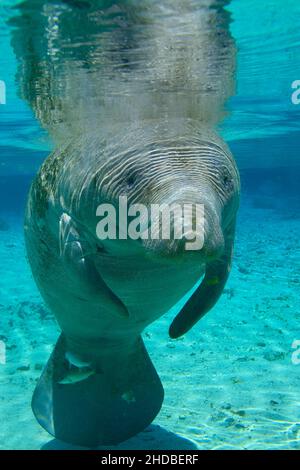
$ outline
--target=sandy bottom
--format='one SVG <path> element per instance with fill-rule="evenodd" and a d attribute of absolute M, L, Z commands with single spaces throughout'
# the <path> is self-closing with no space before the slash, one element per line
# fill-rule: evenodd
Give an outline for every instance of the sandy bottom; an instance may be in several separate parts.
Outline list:
<path fill-rule="evenodd" d="M 165 400 L 161 411 L 153 425 L 141 434 L 117 447 L 123 449 L 300 449 L 300 366 L 292 363 L 292 342 L 300 337 L 300 299 L 299 295 L 300 279 L 299 244 L 300 220 L 289 206 L 288 212 L 284 207 L 261 207 L 258 202 L 249 199 L 242 204 L 238 226 L 235 261 L 230 279 L 219 303 L 196 327 L 181 339 L 171 341 L 168 337 L 168 327 L 173 315 L 171 311 L 152 325 L 145 333 L 145 342 L 165 388 Z M 31 411 L 30 402 L 35 384 L 58 336 L 58 329 L 49 311 L 44 307 L 33 281 L 25 258 L 21 219 L 1 213 L 0 234 L 0 254 L 2 265 L 0 291 L 0 339 L 6 346 L 6 364 L 0 364 L 0 449 L 12 449 L 69 448 L 62 443 L 54 440 L 36 423 Z"/>

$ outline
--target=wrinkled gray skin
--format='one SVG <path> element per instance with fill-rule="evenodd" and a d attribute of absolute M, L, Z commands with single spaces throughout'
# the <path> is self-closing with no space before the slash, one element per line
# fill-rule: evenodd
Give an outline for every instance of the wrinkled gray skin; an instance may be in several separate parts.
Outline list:
<path fill-rule="evenodd" d="M 43 295 L 54 312 L 63 330 L 74 343 L 81 335 L 89 350 L 93 341 L 103 337 L 118 341 L 122 338 L 136 336 L 150 323 L 170 309 L 203 276 L 207 263 L 211 265 L 226 255 L 226 264 L 230 265 L 238 197 L 239 181 L 237 171 L 229 151 L 221 140 L 211 133 L 197 136 L 195 131 L 192 143 L 188 133 L 190 128 L 174 141 L 161 137 L 161 130 L 151 129 L 151 141 L 131 150 L 128 156 L 119 154 L 123 142 L 113 144 L 107 160 L 103 162 L 102 153 L 97 151 L 104 145 L 96 136 L 93 140 L 74 142 L 63 151 L 57 151 L 45 162 L 32 188 L 28 205 L 25 225 L 27 245 L 34 272 Z M 99 219 L 96 215 L 97 206 L 104 202 L 111 202 L 117 208 L 119 195 L 128 196 L 128 205 L 139 202 L 148 206 L 152 203 L 191 203 L 205 204 L 205 244 L 201 251 L 186 251 L 179 240 L 99 240 L 96 235 L 96 226 Z M 73 266 L 73 260 L 61 255 L 59 247 L 59 221 L 63 213 L 69 214 L 80 237 L 83 257 L 88 259 L 104 282 L 98 291 L 97 280 L 83 287 L 83 281 Z M 86 319 L 86 301 L 94 304 L 99 313 L 91 324 Z M 89 153 L 94 156 L 93 168 L 89 166 L 86 173 L 86 158 Z M 117 302 L 106 294 L 109 288 L 122 302 Z M 49 181 L 55 165 L 55 179 Z M 176 337 L 185 332 L 180 330 L 172 335 Z M 65 299 L 62 306 L 59 299 Z M 69 315 L 70 309 L 72 313 L 71 322 Z M 78 315 L 73 314 L 79 308 Z M 135 153 L 139 158 L 132 158 Z M 178 147 L 176 151 L 169 150 Z"/>
<path fill-rule="evenodd" d="M 25 233 L 28 256 L 35 279 L 43 297 L 53 312 L 63 332 L 36 389 L 33 399 L 33 410 L 39 422 L 56 437 L 77 444 L 92 446 L 120 442 L 145 428 L 158 413 L 163 399 L 162 387 L 142 343 L 141 334 L 144 328 L 170 309 L 204 276 L 203 281 L 170 326 L 170 336 L 175 338 L 187 332 L 216 302 L 221 294 L 230 270 L 240 186 L 237 168 L 228 148 L 213 129 L 215 123 L 223 117 L 223 105 L 232 88 L 228 63 L 232 63 L 232 44 L 227 30 L 215 35 L 210 14 L 214 20 L 224 13 L 219 2 L 215 10 L 205 8 L 213 3 L 206 0 L 197 20 L 203 21 L 203 38 L 191 20 L 195 15 L 197 1 L 165 3 L 170 10 L 164 18 L 157 2 L 144 2 L 147 7 L 143 15 L 134 2 L 118 2 L 118 12 L 123 7 L 128 21 L 135 25 L 141 21 L 144 27 L 142 40 L 151 44 L 149 60 L 157 62 L 142 77 L 136 62 L 123 82 L 116 74 L 117 89 L 128 92 L 131 83 L 131 93 L 107 100 L 107 96 L 99 96 L 90 84 L 99 74 L 97 67 L 92 65 L 88 75 L 79 57 L 55 68 L 49 66 L 43 80 L 33 72 L 41 67 L 42 60 L 38 46 L 36 54 L 29 58 L 16 46 L 17 54 L 24 64 L 23 95 L 27 98 L 56 143 L 57 148 L 44 163 L 32 186 L 29 196 L 25 220 Z M 96 235 L 96 210 L 99 204 L 110 202 L 117 208 L 120 195 L 128 196 L 128 203 L 204 204 L 205 222 L 204 247 L 198 251 L 186 251 L 181 240 L 99 240 Z M 72 383 L 66 383 L 65 378 L 71 370 L 80 376 L 81 368 L 66 361 L 70 354 L 83 364 L 88 364 L 91 373 Z M 96 2 L 67 2 L 70 14 L 80 16 L 86 9 L 98 12 Z M 115 78 L 103 68 L 100 82 L 109 95 L 111 83 Z M 35 44 L 39 40 L 21 22 L 20 31 Z M 77 97 L 78 109 L 70 115 L 70 97 L 72 93 Z M 173 36 L 174 23 L 180 16 L 182 32 L 179 27 L 177 44 Z M 73 72 L 87 84 L 84 92 L 75 84 Z M 200 76 L 203 80 L 197 102 L 194 89 Z M 52 104 L 48 107 L 49 89 L 55 89 L 58 81 L 60 91 L 53 92 Z M 45 95 L 44 106 L 37 98 L 37 88 Z M 185 34 L 189 34 L 191 53 L 181 49 L 187 47 Z M 202 49 L 206 49 L 197 62 L 194 52 Z M 221 83 L 215 78 L 220 63 Z M 171 44 L 172 48 L 163 55 L 164 46 Z M 51 86 L 43 91 L 46 77 Z M 32 22 L 38 16 L 35 4 Z M 113 31 L 109 40 L 116 45 Z M 149 62 L 141 60 L 140 70 Z M 86 117 L 95 109 L 94 119 Z M 61 34 L 67 26 L 61 21 Z M 100 112 L 94 104 L 99 99 Z M 223 48 L 218 44 L 221 33 Z M 26 75 L 29 85 L 24 87 Z"/>

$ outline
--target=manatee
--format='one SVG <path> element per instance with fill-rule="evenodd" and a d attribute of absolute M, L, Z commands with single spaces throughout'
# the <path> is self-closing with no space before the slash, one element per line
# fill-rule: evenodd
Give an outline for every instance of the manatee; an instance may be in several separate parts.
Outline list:
<path fill-rule="evenodd" d="M 202 280 L 172 322 L 169 331 L 171 338 L 177 338 L 189 331 L 218 301 L 230 272 L 240 189 L 239 175 L 232 153 L 214 128 L 225 116 L 224 104 L 233 91 L 234 45 L 228 30 L 229 17 L 223 7 L 226 2 L 204 2 L 202 6 L 193 1 L 89 2 L 34 2 L 29 0 L 20 4 L 13 41 L 20 64 L 19 80 L 21 92 L 51 136 L 56 148 L 43 164 L 31 186 L 25 216 L 25 238 L 28 257 L 37 286 L 61 328 L 61 334 L 33 394 L 32 409 L 38 421 L 50 434 L 64 441 L 89 447 L 116 444 L 127 439 L 146 428 L 158 414 L 163 401 L 163 387 L 143 343 L 142 334 L 145 328 L 168 311 Z M 118 210 L 120 197 L 126 197 L 129 204 L 200 205 L 204 207 L 203 245 L 197 250 L 186 250 L 188 233 L 184 230 L 181 238 L 98 238 L 97 233 L 97 209 L 102 204 L 109 204 Z"/>

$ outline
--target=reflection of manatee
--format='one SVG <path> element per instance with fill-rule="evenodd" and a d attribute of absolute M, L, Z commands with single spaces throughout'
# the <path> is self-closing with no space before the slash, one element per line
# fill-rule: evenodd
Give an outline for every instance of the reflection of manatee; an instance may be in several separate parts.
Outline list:
<path fill-rule="evenodd" d="M 223 116 L 222 107 L 232 85 L 230 78 L 233 48 L 226 27 L 226 17 L 219 1 L 213 5 L 208 0 L 201 9 L 195 1 L 139 2 L 140 8 L 135 7 L 136 2 L 43 2 L 43 15 L 35 1 L 21 4 L 22 16 L 16 19 L 15 43 L 18 55 L 23 62 L 22 91 L 57 144 L 57 148 L 45 162 L 32 186 L 28 202 L 25 223 L 26 244 L 33 273 L 41 293 L 58 320 L 62 333 L 34 393 L 32 405 L 35 415 L 42 426 L 59 439 L 81 445 L 111 444 L 127 439 L 143 429 L 155 418 L 162 404 L 163 388 L 145 349 L 141 336 L 144 328 L 172 307 L 204 276 L 202 282 L 171 324 L 170 335 L 175 338 L 185 333 L 215 304 L 221 294 L 230 270 L 239 192 L 239 176 L 229 149 L 211 128 Z M 204 245 L 200 251 L 186 251 L 180 240 L 99 240 L 96 235 L 96 208 L 105 201 L 118 207 L 119 195 L 126 195 L 129 203 L 205 204 Z M 46 19 L 49 28 L 36 33 L 34 25 Z M 71 101 L 75 96 L 77 107 L 71 113 Z M 26 8 L 30 8 L 30 26 L 26 20 Z M 86 28 L 75 27 L 81 17 Z M 24 39 L 22 47 L 16 38 L 21 34 Z M 95 6 L 103 4 L 101 11 Z"/>

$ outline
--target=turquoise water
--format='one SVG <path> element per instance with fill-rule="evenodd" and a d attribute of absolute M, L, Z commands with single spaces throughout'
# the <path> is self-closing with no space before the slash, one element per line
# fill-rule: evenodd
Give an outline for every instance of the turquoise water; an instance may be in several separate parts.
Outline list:
<path fill-rule="evenodd" d="M 168 339 L 168 328 L 174 313 L 169 312 L 146 330 L 145 341 L 165 388 L 165 402 L 151 429 L 119 447 L 128 448 L 272 449 L 300 449 L 300 413 L 299 404 L 300 366 L 292 362 L 292 343 L 300 338 L 299 317 L 300 252 L 299 247 L 300 215 L 299 188 L 300 170 L 299 147 L 300 106 L 292 103 L 292 82 L 300 78 L 300 33 L 299 22 L 300 6 L 293 0 L 233 0 L 226 8 L 231 14 L 230 30 L 237 48 L 236 94 L 227 102 L 228 116 L 220 125 L 221 133 L 230 146 L 240 170 L 242 183 L 242 196 L 237 228 L 235 258 L 231 275 L 224 292 L 216 307 L 187 334 L 177 340 Z M 41 128 L 30 107 L 18 96 L 17 63 L 11 43 L 14 26 L 6 22 L 17 14 L 11 7 L 19 2 L 3 1 L 0 7 L 0 34 L 1 40 L 0 77 L 6 84 L 6 105 L 0 105 L 0 250 L 2 262 L 0 293 L 0 339 L 6 348 L 6 364 L 0 364 L 0 404 L 1 410 L 0 449 L 37 449 L 45 446 L 56 448 L 63 445 L 52 441 L 50 437 L 34 420 L 30 406 L 34 386 L 58 336 L 58 329 L 51 314 L 44 305 L 32 278 L 26 258 L 23 239 L 23 213 L 29 185 L 38 168 L 53 146 L 47 132 Z"/>

